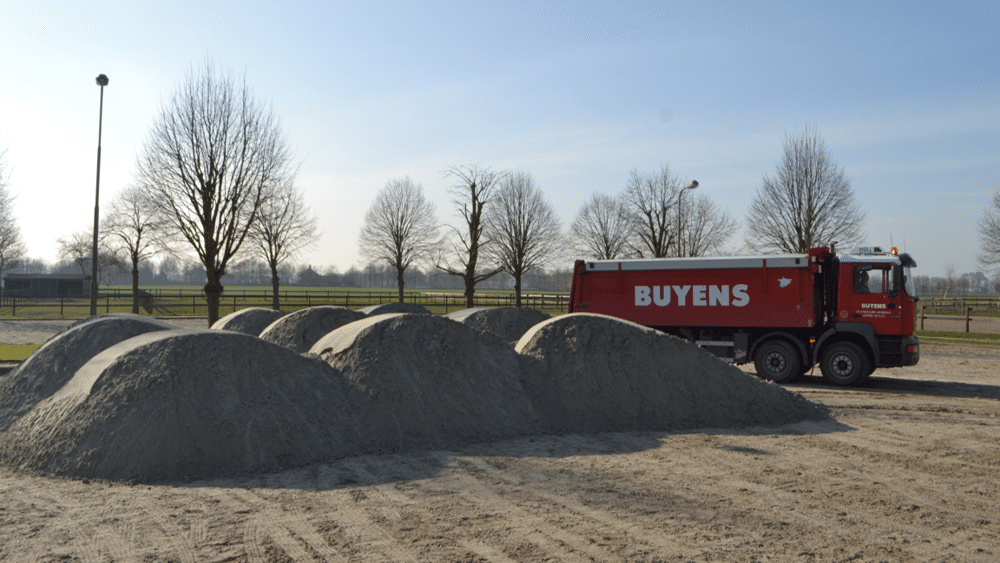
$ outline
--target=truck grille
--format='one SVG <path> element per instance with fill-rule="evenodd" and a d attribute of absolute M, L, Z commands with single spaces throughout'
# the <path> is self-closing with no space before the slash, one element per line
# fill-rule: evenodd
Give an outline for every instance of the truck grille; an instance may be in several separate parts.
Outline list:
<path fill-rule="evenodd" d="M 877 337 L 880 356 L 880 364 L 883 366 L 900 366 L 902 363 L 902 346 L 899 337 Z"/>

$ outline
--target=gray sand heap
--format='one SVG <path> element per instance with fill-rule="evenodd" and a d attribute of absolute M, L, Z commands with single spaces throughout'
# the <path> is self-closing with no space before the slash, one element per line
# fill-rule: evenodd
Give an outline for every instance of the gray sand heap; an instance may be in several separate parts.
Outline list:
<path fill-rule="evenodd" d="M 170 330 L 137 336 L 104 351 L 78 370 L 69 383 L 10 427 L 0 453 L 5 463 L 18 468 L 74 476 L 150 480 L 276 470 L 324 459 L 361 454 L 361 442 L 354 416 L 356 393 L 329 365 L 252 336 L 224 331 Z"/>
<path fill-rule="evenodd" d="M 308 352 L 317 341 L 328 333 L 348 323 L 364 318 L 364 314 L 345 307 L 335 306 L 318 306 L 304 309 L 290 313 L 275 321 L 260 333 L 260 338 L 300 353 Z"/>
<path fill-rule="evenodd" d="M 490 441 L 537 432 L 536 415 L 522 389 L 518 376 L 519 361 L 511 347 L 496 337 L 442 317 L 430 315 L 397 314 L 372 317 L 354 322 L 332 332 L 315 344 L 311 350 L 341 372 L 368 400 L 359 407 L 358 418 L 368 443 L 380 451 L 420 448 L 447 448 L 466 443 Z"/>
<path fill-rule="evenodd" d="M 550 318 L 550 315 L 534 309 L 523 307 L 514 307 L 494 308 L 485 307 L 481 308 L 470 308 L 450 313 L 446 317 L 459 322 L 481 331 L 492 332 L 508 342 L 516 342 L 533 326 Z"/>
<path fill-rule="evenodd" d="M 3 381 L 0 406 L 6 432 L 0 431 L 0 461 L 12 468 L 71 476 L 149 481 L 275 470 L 365 453 L 453 447 L 545 432 L 669 431 L 708 427 L 773 426 L 828 417 L 826 410 L 776 385 L 747 374 L 687 342 L 626 321 L 595 314 L 570 314 L 546 320 L 531 328 L 513 348 L 497 335 L 435 315 L 386 314 L 350 322 L 321 337 L 305 355 L 248 334 L 223 330 L 173 330 L 165 323 L 131 315 L 116 315 L 88 321 L 50 340 Z"/>
<path fill-rule="evenodd" d="M 233 312 L 217 320 L 210 328 L 214 330 L 224 330 L 258 336 L 265 328 L 286 314 L 284 312 L 260 307 L 252 307 Z"/>
<path fill-rule="evenodd" d="M 0 379 L 0 431 L 5 430 L 19 417 L 25 414 L 40 401 L 55 393 L 70 380 L 78 369 L 103 350 L 139 334 L 176 328 L 165 322 L 137 315 L 121 313 L 88 318 L 69 326 L 66 330 L 52 337 L 8 375 Z"/>
<path fill-rule="evenodd" d="M 369 306 L 358 311 L 368 317 L 379 315 L 399 313 L 424 314 L 429 315 L 433 313 L 424 306 L 418 304 L 405 302 L 395 302 Z"/>
<path fill-rule="evenodd" d="M 515 348 L 522 356 L 522 383 L 537 412 L 544 417 L 548 432 L 596 432 L 646 430 L 675 430 L 704 427 L 772 426 L 828 417 L 826 410 L 776 385 L 747 374 L 688 342 L 633 323 L 602 315 L 575 313 L 554 318 L 537 325 L 524 335 Z"/>

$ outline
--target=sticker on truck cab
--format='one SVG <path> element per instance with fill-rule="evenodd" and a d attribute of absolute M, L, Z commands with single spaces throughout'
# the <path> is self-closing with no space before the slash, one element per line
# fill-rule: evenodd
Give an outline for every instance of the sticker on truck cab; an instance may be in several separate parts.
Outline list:
<path fill-rule="evenodd" d="M 749 303 L 748 284 L 738 284 L 731 287 L 726 285 L 644 286 L 635 286 L 635 306 L 645 306 L 654 305 L 662 307 L 670 305 L 672 301 L 678 306 L 687 306 L 689 299 L 692 306 L 727 306 L 744 307 Z"/>

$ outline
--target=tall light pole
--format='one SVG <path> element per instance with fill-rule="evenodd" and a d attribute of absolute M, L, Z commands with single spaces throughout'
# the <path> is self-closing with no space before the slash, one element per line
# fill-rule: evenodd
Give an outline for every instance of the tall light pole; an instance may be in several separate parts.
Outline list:
<path fill-rule="evenodd" d="M 679 191 L 677 204 L 678 212 L 678 236 L 677 234 L 678 242 L 678 257 L 684 257 L 684 252 L 682 234 L 682 222 L 681 203 L 682 197 L 686 190 L 692 190 L 697 188 L 699 184 L 697 180 L 693 180 Z"/>
<path fill-rule="evenodd" d="M 105 74 L 101 74 L 96 77 L 96 83 L 101 87 L 100 102 L 99 125 L 99 132 L 97 154 L 97 163 L 94 216 L 93 240 L 92 255 L 92 275 L 90 295 L 90 316 L 95 316 L 97 312 L 98 276 L 98 239 L 99 217 L 99 192 L 100 176 L 101 142 L 103 111 L 103 89 L 109 82 L 108 78 Z"/>

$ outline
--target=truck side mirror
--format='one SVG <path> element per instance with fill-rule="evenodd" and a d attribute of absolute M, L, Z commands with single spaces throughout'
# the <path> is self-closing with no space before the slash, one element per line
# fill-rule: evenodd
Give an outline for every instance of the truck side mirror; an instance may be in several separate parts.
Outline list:
<path fill-rule="evenodd" d="M 902 283 L 902 267 L 898 265 L 892 266 L 891 282 L 887 288 L 886 295 L 889 297 L 898 297 L 899 289 Z"/>

